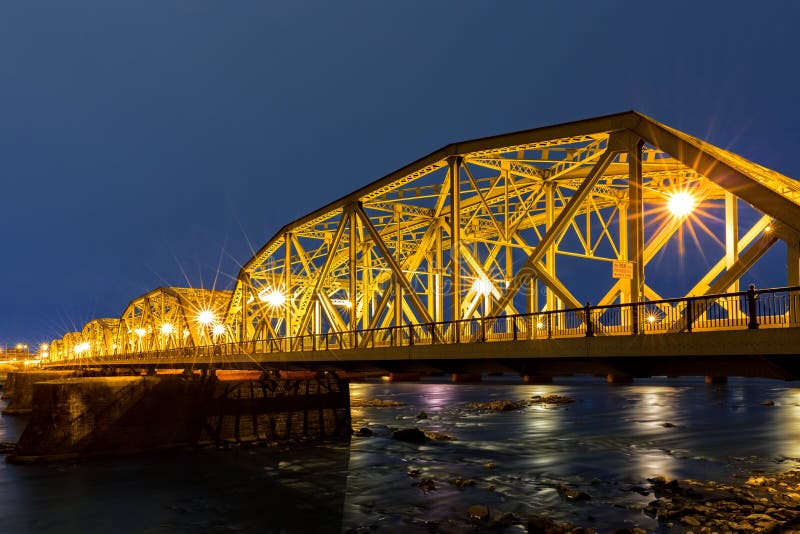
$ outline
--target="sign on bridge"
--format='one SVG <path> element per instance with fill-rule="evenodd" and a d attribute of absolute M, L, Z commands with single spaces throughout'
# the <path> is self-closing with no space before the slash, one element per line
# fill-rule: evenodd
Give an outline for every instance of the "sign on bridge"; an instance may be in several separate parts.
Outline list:
<path fill-rule="evenodd" d="M 612 266 L 612 277 L 616 279 L 633 279 L 633 262 L 627 261 L 613 261 Z"/>

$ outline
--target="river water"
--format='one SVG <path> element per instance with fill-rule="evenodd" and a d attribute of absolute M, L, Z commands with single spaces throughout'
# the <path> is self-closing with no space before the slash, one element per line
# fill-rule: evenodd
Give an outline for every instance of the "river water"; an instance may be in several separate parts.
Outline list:
<path fill-rule="evenodd" d="M 351 400 L 382 399 L 407 403 L 397 408 L 352 408 L 353 428 L 371 428 L 373 436 L 355 436 L 349 445 L 322 445 L 293 449 L 216 449 L 46 465 L 0 465 L 0 533 L 53 532 L 398 532 L 460 532 L 487 528 L 468 519 L 467 508 L 478 503 L 489 507 L 493 515 L 505 514 L 508 525 L 492 531 L 524 532 L 528 515 L 539 514 L 606 532 L 637 526 L 653 532 L 668 530 L 640 510 L 655 497 L 647 492 L 649 476 L 730 481 L 760 470 L 778 471 L 797 467 L 800 460 L 800 389 L 796 383 L 734 378 L 727 385 L 705 385 L 701 379 L 647 379 L 628 385 L 609 386 L 599 379 L 584 376 L 560 380 L 551 385 L 525 385 L 510 377 L 493 377 L 479 384 L 419 383 L 352 383 Z M 485 412 L 468 408 L 470 402 L 523 399 L 551 393 L 573 397 L 574 404 L 531 407 L 509 412 Z M 433 441 L 419 445 L 392 440 L 392 429 L 413 427 L 448 434 L 454 441 Z M 16 441 L 24 426 L 24 418 L 0 417 L 0 441 Z M 570 503 L 555 489 L 560 483 L 586 493 L 592 499 Z M 459 489 L 452 481 L 470 479 L 474 485 Z M 429 418 L 416 419 L 422 410 Z"/>

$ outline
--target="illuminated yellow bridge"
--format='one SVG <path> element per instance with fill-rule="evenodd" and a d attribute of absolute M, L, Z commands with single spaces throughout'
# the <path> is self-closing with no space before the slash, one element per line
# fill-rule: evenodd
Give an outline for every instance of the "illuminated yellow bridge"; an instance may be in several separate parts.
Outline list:
<path fill-rule="evenodd" d="M 233 291 L 161 287 L 133 300 L 120 318 L 99 318 L 49 344 L 47 367 L 129 367 L 146 369 L 200 367 L 347 371 L 360 370 L 473 372 L 506 370 L 534 376 L 586 372 L 639 376 L 659 374 L 737 375 L 800 378 L 800 365 L 793 362 L 800 336 L 800 182 L 634 112 L 623 113 L 448 145 L 283 227 L 241 270 Z M 777 289 L 740 288 L 740 282 L 777 242 L 786 250 L 786 281 Z M 675 259 L 690 249 L 709 266 L 685 287 L 658 281 L 675 279 Z"/>

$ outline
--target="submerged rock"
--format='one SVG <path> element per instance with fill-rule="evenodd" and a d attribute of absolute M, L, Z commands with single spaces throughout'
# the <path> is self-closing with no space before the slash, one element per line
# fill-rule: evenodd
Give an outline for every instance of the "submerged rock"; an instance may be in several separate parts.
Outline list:
<path fill-rule="evenodd" d="M 425 411 L 421 411 L 416 415 L 416 419 L 419 420 L 421 420 L 428 419 L 428 415 Z"/>
<path fill-rule="evenodd" d="M 373 435 L 373 431 L 366 427 L 363 427 L 358 430 L 357 435 L 362 436 L 371 436 Z"/>
<path fill-rule="evenodd" d="M 425 478 L 418 481 L 415 485 L 424 491 L 427 492 L 436 490 L 436 485 L 433 479 Z"/>
<path fill-rule="evenodd" d="M 401 407 L 406 406 L 406 403 L 398 401 L 377 399 L 368 399 L 352 400 L 351 398 L 350 407 L 367 407 L 380 408 Z"/>
<path fill-rule="evenodd" d="M 451 482 L 451 484 L 460 489 L 464 489 L 468 487 L 472 487 L 476 485 L 475 480 L 469 479 L 456 479 Z"/>
<path fill-rule="evenodd" d="M 484 505 L 480 504 L 476 504 L 469 507 L 467 511 L 468 516 L 473 519 L 482 520 L 488 519 L 490 513 L 488 508 Z"/>
<path fill-rule="evenodd" d="M 497 401 L 468 403 L 469 408 L 477 410 L 502 411 L 508 411 L 520 409 L 526 407 L 527 403 L 524 401 L 498 400 Z"/>
<path fill-rule="evenodd" d="M 551 404 L 556 405 L 567 404 L 575 402 L 575 399 L 571 398 L 571 397 L 554 394 L 548 394 L 546 395 L 537 395 L 532 397 L 530 403 L 533 404 L 541 404 L 546 405 Z"/>
<path fill-rule="evenodd" d="M 751 476 L 740 487 L 711 481 L 681 480 L 666 481 L 662 476 L 650 479 L 654 492 L 658 498 L 647 506 L 644 511 L 666 525 L 672 522 L 681 523 L 688 530 L 699 532 L 738 532 L 745 531 L 768 532 L 800 532 L 800 471 L 791 471 L 772 476 Z"/>
<path fill-rule="evenodd" d="M 584 501 L 592 499 L 589 494 L 569 487 L 564 484 L 560 484 L 556 486 L 556 490 L 565 498 L 570 501 Z"/>
<path fill-rule="evenodd" d="M 577 527 L 567 522 L 559 523 L 545 515 L 533 515 L 528 517 L 528 532 L 534 534 L 565 534 L 569 533 L 580 534 L 584 533 L 589 534 L 597 533 L 595 530 L 582 527 Z"/>
<path fill-rule="evenodd" d="M 454 441 L 457 439 L 454 437 L 440 432 L 430 431 L 423 432 L 427 438 L 434 441 Z"/>
<path fill-rule="evenodd" d="M 401 429 L 394 431 L 392 437 L 397 440 L 414 443 L 424 443 L 430 440 L 423 430 L 416 428 L 408 428 L 406 429 Z"/>

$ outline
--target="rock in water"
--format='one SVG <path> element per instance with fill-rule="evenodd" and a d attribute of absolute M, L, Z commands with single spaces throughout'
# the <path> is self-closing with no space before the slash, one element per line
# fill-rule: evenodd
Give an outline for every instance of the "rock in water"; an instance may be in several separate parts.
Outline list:
<path fill-rule="evenodd" d="M 573 501 L 581 501 L 590 500 L 591 496 L 584 492 L 577 490 L 571 488 L 563 484 L 559 484 L 556 488 L 558 492 L 568 500 Z"/>
<path fill-rule="evenodd" d="M 486 520 L 489 516 L 489 509 L 485 505 L 477 504 L 469 507 L 467 512 L 470 518 L 481 520 Z"/>
<path fill-rule="evenodd" d="M 392 437 L 397 440 L 413 443 L 424 443 L 430 440 L 429 439 L 424 432 L 417 428 L 409 428 L 407 429 L 401 429 L 394 431 Z"/>

